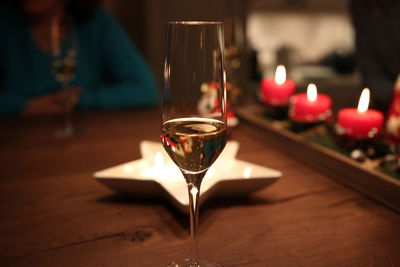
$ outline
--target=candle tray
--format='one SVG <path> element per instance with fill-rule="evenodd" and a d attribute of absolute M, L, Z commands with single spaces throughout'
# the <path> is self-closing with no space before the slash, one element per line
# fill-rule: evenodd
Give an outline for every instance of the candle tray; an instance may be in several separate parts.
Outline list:
<path fill-rule="evenodd" d="M 267 115 L 265 107 L 259 104 L 251 104 L 239 107 L 235 110 L 242 123 L 245 122 L 260 128 L 267 137 L 275 144 L 297 158 L 327 174 L 327 176 L 368 196 L 400 212 L 400 177 L 398 173 L 389 168 L 384 167 L 381 163 L 383 157 L 368 158 L 361 163 L 350 157 L 351 150 L 342 143 L 338 143 L 338 138 L 331 129 L 333 124 L 318 124 L 311 127 L 303 125 L 295 125 L 287 120 L 275 120 Z M 379 147 L 389 147 L 380 140 L 374 142 Z"/>

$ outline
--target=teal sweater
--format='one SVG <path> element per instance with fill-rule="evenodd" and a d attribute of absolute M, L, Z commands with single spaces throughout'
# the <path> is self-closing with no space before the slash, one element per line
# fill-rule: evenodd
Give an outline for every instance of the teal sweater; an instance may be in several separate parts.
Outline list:
<path fill-rule="evenodd" d="M 97 8 L 90 19 L 77 26 L 77 31 L 79 43 L 76 75 L 70 86 L 79 86 L 83 88 L 78 104 L 78 108 L 87 109 L 109 109 L 152 105 L 156 103 L 158 98 L 158 92 L 156 84 L 149 68 L 145 61 L 129 40 L 120 25 L 115 21 L 111 15 L 101 8 Z M 19 113 L 25 108 L 28 99 L 52 93 L 60 89 L 60 85 L 53 76 L 50 65 L 51 56 L 39 48 L 35 42 L 29 25 L 23 16 L 12 12 L 0 12 L 0 115 Z"/>

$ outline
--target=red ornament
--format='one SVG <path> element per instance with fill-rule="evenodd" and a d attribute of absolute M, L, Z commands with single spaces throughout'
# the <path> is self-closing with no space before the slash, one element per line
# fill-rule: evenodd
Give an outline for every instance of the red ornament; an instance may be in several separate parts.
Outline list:
<path fill-rule="evenodd" d="M 400 143 L 400 84 L 396 89 L 393 98 L 388 114 L 388 118 L 386 124 L 386 130 L 388 137 L 389 141 L 395 143 Z"/>

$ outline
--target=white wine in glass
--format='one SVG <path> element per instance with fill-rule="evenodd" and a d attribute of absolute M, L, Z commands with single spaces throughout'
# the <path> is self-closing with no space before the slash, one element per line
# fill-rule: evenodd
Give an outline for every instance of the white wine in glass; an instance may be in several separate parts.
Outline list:
<path fill-rule="evenodd" d="M 179 267 L 184 266 L 223 266 L 216 262 L 198 257 L 198 205 L 201 183 L 207 171 L 221 153 L 225 146 L 227 137 L 226 114 L 226 97 L 224 63 L 224 53 L 223 26 L 221 22 L 189 21 L 178 21 L 168 23 L 166 29 L 164 68 L 164 85 L 162 97 L 162 115 L 161 138 L 164 147 L 171 158 L 180 169 L 187 183 L 190 207 L 190 229 L 192 244 L 192 254 L 190 258 L 173 262 L 169 266 Z"/>

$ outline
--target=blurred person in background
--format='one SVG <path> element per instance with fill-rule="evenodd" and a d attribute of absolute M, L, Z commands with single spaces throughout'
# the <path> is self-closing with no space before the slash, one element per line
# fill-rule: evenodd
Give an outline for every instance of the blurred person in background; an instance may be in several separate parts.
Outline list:
<path fill-rule="evenodd" d="M 389 107 L 393 97 L 396 79 L 400 72 L 400 0 L 350 0 L 350 9 L 355 30 L 356 38 L 356 54 L 359 68 L 362 75 L 363 86 L 371 89 L 371 95 L 372 105 L 376 108 L 386 113 Z"/>
<path fill-rule="evenodd" d="M 55 18 L 61 19 L 67 16 L 73 18 L 78 42 L 78 47 L 76 57 L 77 62 L 74 78 L 70 84 L 70 92 L 73 105 L 80 109 L 110 109 L 154 105 L 158 98 L 158 90 L 152 74 L 144 59 L 130 41 L 122 28 L 110 14 L 100 7 L 97 0 L 21 0 L 12 2 L 0 11 L 0 115 L 14 114 L 35 115 L 39 114 L 62 113 L 65 109 L 65 99 L 60 84 L 56 79 L 51 66 L 50 21 Z"/>

